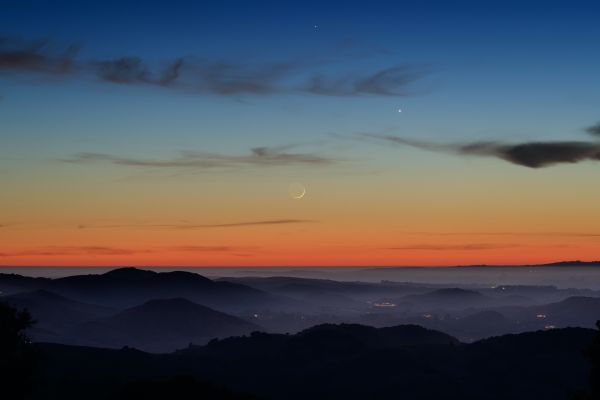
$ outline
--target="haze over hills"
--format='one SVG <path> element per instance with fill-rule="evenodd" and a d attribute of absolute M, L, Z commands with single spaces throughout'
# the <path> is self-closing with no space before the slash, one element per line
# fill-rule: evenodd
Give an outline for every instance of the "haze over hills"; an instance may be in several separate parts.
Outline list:
<path fill-rule="evenodd" d="M 35 289 L 45 289 L 54 293 L 79 301 L 122 309 L 140 304 L 155 299 L 183 297 L 203 305 L 225 311 L 253 310 L 264 306 L 275 307 L 292 307 L 295 302 L 244 285 L 228 282 L 214 281 L 197 274 L 183 271 L 157 272 L 132 268 L 119 268 L 97 275 L 77 275 L 54 279 L 46 279 L 19 277 L 4 274 L 0 275 L 0 291 L 7 294 Z"/>
<path fill-rule="evenodd" d="M 182 298 L 153 300 L 143 304 L 120 312 L 113 316 L 100 319 L 77 325 L 65 334 L 71 344 L 75 344 L 101 347 L 118 348 L 128 346 L 151 352 L 164 352 L 173 351 L 187 346 L 191 343 L 198 344 L 203 344 L 214 338 L 247 334 L 262 329 L 257 325 L 235 317 L 191 302 Z"/>
<path fill-rule="evenodd" d="M 262 330 L 275 333 L 294 333 L 322 323 L 356 323 L 380 327 L 402 324 L 416 324 L 448 333 L 468 342 L 496 335 L 571 326 L 592 327 L 596 319 L 600 319 L 600 292 L 587 289 L 561 289 L 551 286 L 520 285 L 516 286 L 475 285 L 449 286 L 429 283 L 340 281 L 291 277 L 246 277 L 212 280 L 195 273 L 179 271 L 157 272 L 132 268 L 123 268 L 96 275 L 78 275 L 55 279 L 42 279 L 0 274 L 0 292 L 9 293 L 22 292 L 4 297 L 20 307 L 31 309 L 39 323 L 31 333 L 34 339 L 52 342 L 114 347 L 126 345 L 153 351 L 173 350 L 191 343 L 201 344 L 212 338 L 245 333 L 254 330 L 242 324 L 232 331 L 225 328 L 212 330 L 201 324 L 215 317 L 206 310 L 225 313 L 241 322 L 260 326 Z M 174 306 L 172 312 L 149 312 L 149 305 L 158 300 L 166 302 L 175 298 L 190 302 L 183 309 L 194 308 L 189 317 Z M 125 309 L 139 317 L 139 324 L 130 325 L 115 316 Z M 151 327 L 145 337 L 140 331 L 144 323 Z M 199 321 L 199 325 L 192 328 L 190 320 Z M 182 331 L 180 336 L 175 335 L 173 330 Z M 138 344 L 131 338 L 139 336 Z M 30 288 L 41 288 L 33 293 Z"/>
<path fill-rule="evenodd" d="M 429 310 L 439 307 L 441 304 L 445 310 L 463 309 L 474 306 L 485 307 L 493 303 L 493 299 L 483 295 L 478 291 L 455 288 L 444 288 L 421 294 L 407 295 L 400 298 L 389 300 L 395 304 L 414 311 L 423 310 Z"/>
<path fill-rule="evenodd" d="M 37 322 L 29 334 L 34 340 L 39 341 L 62 342 L 61 336 L 64 331 L 78 324 L 88 321 L 107 316 L 115 312 L 116 310 L 106 307 L 74 301 L 46 290 L 44 289 L 39 289 L 35 291 L 20 293 L 0 298 L 9 304 L 19 309 L 26 309 L 34 315 L 38 316 Z"/>

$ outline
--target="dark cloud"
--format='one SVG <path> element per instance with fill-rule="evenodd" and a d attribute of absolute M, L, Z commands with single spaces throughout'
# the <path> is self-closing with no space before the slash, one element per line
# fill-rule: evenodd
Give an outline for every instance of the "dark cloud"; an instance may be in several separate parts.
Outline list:
<path fill-rule="evenodd" d="M 593 143 L 572 141 L 570 142 L 533 142 L 510 145 L 490 142 L 483 142 L 464 145 L 458 148 L 460 153 L 470 155 L 493 156 L 521 166 L 533 168 L 539 168 L 562 163 L 577 163 L 581 161 L 589 160 L 600 161 L 600 143 Z"/>
<path fill-rule="evenodd" d="M 164 63 L 162 67 L 153 66 L 140 57 L 126 56 L 103 60 L 83 60 L 76 58 L 79 47 L 74 45 L 58 51 L 50 45 L 48 40 L 32 41 L 11 37 L 0 37 L 0 72 L 49 74 L 54 75 L 60 74 L 76 77 L 95 77 L 102 82 L 131 85 L 152 85 L 170 89 L 227 96 L 248 95 L 264 95 L 280 93 L 306 93 L 331 96 L 356 96 L 363 95 L 386 96 L 402 96 L 412 94 L 410 88 L 413 83 L 426 75 L 425 69 L 406 65 L 397 65 L 382 69 L 358 74 L 328 75 L 315 71 L 316 66 L 328 62 L 303 60 L 254 64 L 246 60 L 230 61 L 220 61 L 183 57 Z"/>
<path fill-rule="evenodd" d="M 422 244 L 403 246 L 385 248 L 388 250 L 412 250 L 435 251 L 447 251 L 451 250 L 464 251 L 469 251 L 488 250 L 518 247 L 518 245 L 512 244 L 497 244 L 479 243 L 474 244 L 453 244 L 449 245 L 441 244 Z"/>
<path fill-rule="evenodd" d="M 586 132 L 592 135 L 599 136 L 600 136 L 600 122 L 596 123 L 596 124 L 585 129 Z"/>
<path fill-rule="evenodd" d="M 393 143 L 436 152 L 448 152 L 463 155 L 488 156 L 498 158 L 514 164 L 531 168 L 540 168 L 563 163 L 576 163 L 587 160 L 600 161 L 600 143 L 575 141 L 553 142 L 530 142 L 514 144 L 506 144 L 498 142 L 475 142 L 464 144 L 440 144 L 403 138 L 401 137 L 370 134 L 363 134 L 362 137 L 387 141 Z"/>
<path fill-rule="evenodd" d="M 187 151 L 181 152 L 179 157 L 161 160 L 124 157 L 98 153 L 80 153 L 60 161 L 71 163 L 85 163 L 102 162 L 125 166 L 138 167 L 177 168 L 212 169 L 226 169 L 250 167 L 302 165 L 324 165 L 334 163 L 333 159 L 313 154 L 301 153 L 291 153 L 285 151 L 291 146 L 281 147 L 259 147 L 251 149 L 250 155 L 230 155 Z"/>
<path fill-rule="evenodd" d="M 176 60 L 168 65 L 162 71 L 155 73 L 145 64 L 143 60 L 137 57 L 125 57 L 114 60 L 106 61 L 99 61 L 92 63 L 96 70 L 97 76 L 101 79 L 110 82 L 124 84 L 150 84 L 163 86 L 167 86 L 176 82 L 180 75 L 181 70 L 183 66 L 183 59 Z"/>
<path fill-rule="evenodd" d="M 63 74 L 74 73 L 76 69 L 76 64 L 74 59 L 79 47 L 74 45 L 70 46 L 61 52 L 58 52 L 50 47 L 48 40 L 30 41 L 14 37 L 0 36 L 0 72 L 31 72 L 49 74 Z"/>
<path fill-rule="evenodd" d="M 410 90 L 410 85 L 422 77 L 426 74 L 424 70 L 409 66 L 402 65 L 388 68 L 378 71 L 366 76 L 349 76 L 333 78 L 319 75 L 312 77 L 305 90 L 314 94 L 333 96 L 346 96 L 369 95 L 392 96 L 404 96 L 413 94 Z"/>

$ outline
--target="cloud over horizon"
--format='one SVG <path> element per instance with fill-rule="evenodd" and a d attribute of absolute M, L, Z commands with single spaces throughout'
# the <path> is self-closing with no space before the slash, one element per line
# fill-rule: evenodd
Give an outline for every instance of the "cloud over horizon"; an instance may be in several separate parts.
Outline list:
<path fill-rule="evenodd" d="M 517 247 L 519 246 L 515 244 L 501 244 L 479 243 L 474 243 L 472 244 L 452 244 L 448 245 L 444 244 L 421 244 L 402 246 L 389 247 L 385 250 L 405 250 L 409 251 L 413 250 L 420 251 L 447 251 L 449 250 L 468 251 L 490 250 Z"/>
<path fill-rule="evenodd" d="M 333 164 L 335 160 L 328 157 L 307 153 L 293 153 L 286 151 L 295 146 L 289 145 L 277 147 L 256 147 L 251 149 L 249 154 L 243 155 L 232 155 L 191 151 L 181 151 L 179 157 L 168 159 L 152 159 L 118 156 L 100 153 L 82 152 L 60 160 L 66 163 L 78 164 L 97 163 L 107 163 L 115 165 L 134 167 L 169 168 L 214 169 L 233 169 L 249 167 L 275 167 L 299 165 L 315 166 Z"/>
<path fill-rule="evenodd" d="M 365 133 L 358 136 L 365 139 L 367 138 L 435 152 L 450 153 L 458 155 L 492 157 L 509 162 L 513 164 L 530 168 L 541 168 L 563 163 L 576 163 L 587 160 L 594 161 L 600 161 L 600 142 L 570 141 L 535 141 L 512 144 L 493 141 L 480 141 L 458 144 L 442 144 L 389 135 L 382 135 Z"/>
<path fill-rule="evenodd" d="M 585 131 L 590 134 L 595 136 L 599 136 L 600 138 L 600 122 L 599 122 L 594 125 L 586 128 L 585 127 Z"/>
<path fill-rule="evenodd" d="M 34 256 L 65 256 L 88 255 L 98 255 L 102 256 L 119 255 L 129 255 L 141 253 L 149 253 L 149 250 L 135 250 L 122 248 L 103 246 L 46 246 L 34 249 L 11 252 L 4 252 L 0 253 L 0 257 L 11 257 Z"/>
<path fill-rule="evenodd" d="M 247 256 L 249 252 L 257 251 L 258 247 L 242 246 L 210 246 L 188 245 L 182 245 L 178 246 L 152 247 L 145 249 L 135 249 L 107 246 L 46 246 L 9 252 L 0 252 L 0 258 L 21 257 L 26 257 L 69 256 L 126 256 L 140 254 L 155 254 L 167 252 L 214 253 L 231 253 L 234 255 Z"/>
<path fill-rule="evenodd" d="M 273 220 L 263 220 L 245 221 L 209 224 L 196 224 L 192 223 L 170 224 L 134 224 L 112 225 L 86 225 L 84 224 L 78 225 L 78 229 L 98 229 L 107 228 L 111 229 L 118 228 L 153 228 L 176 229 L 191 229 L 214 228 L 227 228 L 253 226 L 270 225 L 300 224 L 309 223 L 315 223 L 319 222 L 318 220 L 300 219 L 277 219 Z"/>

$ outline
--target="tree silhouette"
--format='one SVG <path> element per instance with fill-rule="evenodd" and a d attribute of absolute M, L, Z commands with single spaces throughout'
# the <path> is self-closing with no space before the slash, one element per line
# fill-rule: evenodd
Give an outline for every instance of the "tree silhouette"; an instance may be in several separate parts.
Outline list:
<path fill-rule="evenodd" d="M 591 389 L 590 394 L 590 398 L 596 400 L 600 399 L 600 321 L 596 321 L 596 325 L 598 329 L 595 336 L 594 340 L 591 345 L 586 354 L 591 363 L 590 385 Z"/>
<path fill-rule="evenodd" d="M 0 393 L 12 399 L 24 399 L 29 397 L 36 358 L 30 342 L 24 332 L 28 328 L 32 326 L 34 322 L 28 311 L 19 311 L 8 305 L 0 302 Z"/>
<path fill-rule="evenodd" d="M 591 364 L 590 377 L 589 375 L 590 391 L 578 393 L 572 396 L 571 400 L 600 400 L 600 320 L 596 322 L 597 330 L 591 345 L 589 347 L 585 352 L 585 355 Z"/>
<path fill-rule="evenodd" d="M 189 375 L 179 375 L 163 381 L 137 381 L 127 382 L 124 386 L 123 390 L 117 398 L 120 400 L 162 400 L 166 399 L 179 400 L 255 400 L 259 399 L 254 396 L 232 392 L 223 387 L 209 383 L 201 382 Z"/>

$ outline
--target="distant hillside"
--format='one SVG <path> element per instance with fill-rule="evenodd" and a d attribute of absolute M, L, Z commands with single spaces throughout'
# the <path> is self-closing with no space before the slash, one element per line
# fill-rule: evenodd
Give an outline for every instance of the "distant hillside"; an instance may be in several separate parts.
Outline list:
<path fill-rule="evenodd" d="M 574 261 L 565 261 L 543 264 L 537 264 L 532 266 L 538 266 L 559 267 L 600 267 L 600 261 L 587 261 L 589 262 L 576 260 Z"/>
<path fill-rule="evenodd" d="M 518 320 L 525 330 L 541 329 L 545 326 L 563 327 L 574 326 L 579 326 L 592 328 L 597 320 L 600 320 L 600 297 L 590 297 L 574 296 L 558 302 L 543 305 L 524 307 L 513 307 L 497 308 L 498 311 L 514 320 Z"/>
<path fill-rule="evenodd" d="M 12 295 L 20 292 L 31 291 L 47 288 L 51 281 L 49 278 L 38 278 L 23 276 L 16 274 L 8 274 L 0 273 L 0 295 Z"/>
<path fill-rule="evenodd" d="M 290 307 L 297 303 L 282 296 L 277 296 L 240 284 L 222 281 L 213 281 L 195 273 L 176 271 L 159 273 L 135 268 L 120 268 L 101 274 L 79 275 L 55 279 L 42 279 L 22 277 L 15 275 L 0 274 L 0 291 L 9 290 L 11 293 L 36 289 L 45 289 L 74 300 L 122 309 L 141 304 L 153 299 L 181 297 L 209 307 L 229 312 L 252 311 L 265 306 L 276 308 Z"/>
<path fill-rule="evenodd" d="M 75 325 L 109 315 L 115 312 L 114 310 L 109 308 L 75 301 L 45 290 L 41 289 L 36 291 L 17 294 L 0 298 L 3 301 L 19 309 L 27 309 L 31 314 L 35 316 L 36 323 L 32 329 L 28 332 L 32 339 L 39 341 L 61 341 L 60 337 L 65 330 Z"/>
<path fill-rule="evenodd" d="M 141 305 L 123 311 L 113 316 L 82 324 L 69 331 L 67 335 L 71 343 L 116 348 L 127 346 L 151 352 L 168 352 L 187 346 L 191 343 L 203 344 L 214 338 L 246 334 L 261 329 L 259 326 L 241 319 L 194 303 L 188 300 L 180 298 L 175 299 L 153 300 Z"/>

